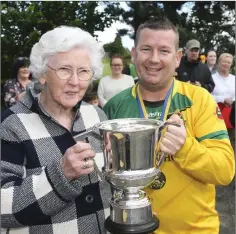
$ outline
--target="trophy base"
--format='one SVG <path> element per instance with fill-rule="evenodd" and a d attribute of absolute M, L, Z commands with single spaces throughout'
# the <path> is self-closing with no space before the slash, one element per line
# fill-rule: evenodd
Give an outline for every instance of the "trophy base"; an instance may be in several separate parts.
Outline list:
<path fill-rule="evenodd" d="M 137 225 L 139 224 L 131 225 L 126 225 L 113 222 L 109 216 L 106 220 L 105 222 L 105 226 L 106 230 L 113 234 L 149 234 L 156 230 L 159 226 L 159 219 L 155 216 L 153 216 L 153 218 L 151 222 L 143 224 Z"/>

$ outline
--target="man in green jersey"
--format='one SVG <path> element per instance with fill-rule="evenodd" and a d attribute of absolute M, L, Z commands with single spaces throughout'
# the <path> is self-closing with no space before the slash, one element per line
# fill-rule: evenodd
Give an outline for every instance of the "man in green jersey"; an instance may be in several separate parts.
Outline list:
<path fill-rule="evenodd" d="M 145 190 L 152 201 L 152 208 L 160 220 L 160 227 L 154 232 L 160 234 L 215 234 L 219 232 L 219 218 L 215 208 L 215 185 L 228 185 L 233 178 L 235 168 L 233 150 L 231 146 L 223 119 L 221 117 L 217 104 L 207 90 L 187 83 L 176 80 L 173 77 L 175 70 L 179 65 L 181 58 L 181 53 L 178 49 L 179 35 L 175 26 L 167 19 L 150 22 L 140 25 L 136 33 L 135 46 L 132 50 L 132 58 L 138 77 L 138 83 L 131 88 L 125 90 L 115 96 L 104 106 L 104 110 L 110 119 L 121 118 L 152 118 L 170 122 L 175 122 L 182 127 L 168 126 L 167 131 L 163 133 L 160 139 L 160 150 L 168 155 L 161 169 L 165 183 L 155 187 L 147 187 Z"/>

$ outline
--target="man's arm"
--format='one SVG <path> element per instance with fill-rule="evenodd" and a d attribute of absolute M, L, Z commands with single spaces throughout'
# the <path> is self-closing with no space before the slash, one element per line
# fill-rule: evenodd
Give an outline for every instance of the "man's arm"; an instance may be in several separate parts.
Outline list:
<path fill-rule="evenodd" d="M 193 126 L 187 124 L 187 137 L 183 146 L 175 155 L 175 163 L 179 166 L 188 174 L 197 180 L 206 183 L 220 185 L 226 185 L 230 183 L 235 173 L 235 164 L 234 153 L 230 143 L 224 121 L 221 117 L 218 111 L 217 105 L 210 94 L 206 92 L 202 93 L 199 92 L 196 96 L 197 101 L 202 105 L 195 105 L 193 111 L 193 115 L 192 119 L 186 121 L 191 121 Z"/>
<path fill-rule="evenodd" d="M 202 87 L 209 91 L 210 93 L 214 90 L 215 84 L 211 75 L 211 73 L 209 69 L 210 68 L 207 68 L 204 64 L 205 68 L 204 66 L 205 69 L 204 74 L 204 81 L 202 85 Z"/>

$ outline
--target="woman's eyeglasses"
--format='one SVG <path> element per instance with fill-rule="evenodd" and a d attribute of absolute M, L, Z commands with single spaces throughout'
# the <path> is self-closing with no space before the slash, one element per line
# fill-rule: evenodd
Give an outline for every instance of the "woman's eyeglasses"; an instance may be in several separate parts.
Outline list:
<path fill-rule="evenodd" d="M 52 68 L 51 66 L 47 65 L 50 68 L 54 71 L 59 79 L 66 80 L 70 79 L 73 76 L 74 72 L 73 70 L 67 67 L 63 67 L 56 69 Z M 79 79 L 80 80 L 86 81 L 91 79 L 93 77 L 94 73 L 94 72 L 88 69 L 77 69 L 76 72 L 77 76 Z"/>
<path fill-rule="evenodd" d="M 111 64 L 112 67 L 123 67 L 123 65 L 121 64 Z"/>

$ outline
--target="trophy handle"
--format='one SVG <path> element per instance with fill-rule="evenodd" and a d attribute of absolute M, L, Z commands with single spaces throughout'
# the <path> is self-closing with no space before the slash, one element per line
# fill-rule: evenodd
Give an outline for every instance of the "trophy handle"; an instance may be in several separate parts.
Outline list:
<path fill-rule="evenodd" d="M 103 154 L 104 156 L 104 167 L 102 169 L 104 172 L 108 172 L 109 170 L 109 166 L 108 153 L 105 147 Z"/>
<path fill-rule="evenodd" d="M 166 156 L 167 155 L 163 152 L 162 152 L 159 160 L 157 164 L 156 165 L 158 169 L 162 164 L 163 163 Z"/>
<path fill-rule="evenodd" d="M 104 163 L 104 167 L 102 169 L 103 172 L 108 172 L 110 168 L 109 159 L 109 153 L 107 147 L 108 143 L 107 145 L 107 141 L 109 141 L 109 133 L 105 132 L 104 132 L 102 137 L 103 139 L 104 144 L 103 148 L 104 146 L 103 151 Z"/>

